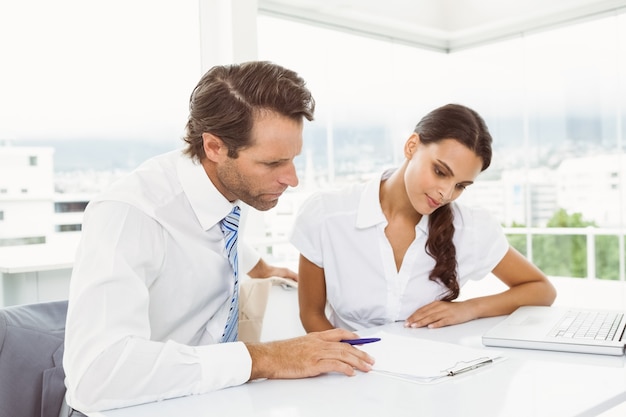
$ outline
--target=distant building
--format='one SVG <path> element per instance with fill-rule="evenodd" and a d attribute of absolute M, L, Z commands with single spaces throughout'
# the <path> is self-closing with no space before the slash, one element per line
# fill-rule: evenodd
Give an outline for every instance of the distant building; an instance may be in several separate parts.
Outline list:
<path fill-rule="evenodd" d="M 560 207 L 570 213 L 581 212 L 586 220 L 593 221 L 600 227 L 623 227 L 626 220 L 618 208 L 626 205 L 626 190 L 619 188 L 626 177 L 626 155 L 604 155 L 564 160 L 557 170 L 542 169 L 506 171 L 499 180 L 478 180 L 459 199 L 461 203 L 485 207 L 505 226 L 516 224 L 542 228 Z M 123 171 L 74 171 L 70 173 L 54 173 L 54 149 L 50 147 L 29 147 L 0 145 L 0 247 L 51 242 L 50 239 L 65 239 L 78 237 L 82 228 L 83 212 L 91 197 L 123 174 Z M 262 213 L 251 210 L 246 235 L 263 254 L 279 258 L 290 258 L 294 249 L 287 242 L 295 215 L 304 199 L 315 189 L 311 155 L 307 154 L 306 166 L 301 186 L 285 193 L 274 210 Z"/>
<path fill-rule="evenodd" d="M 626 184 L 626 154 L 613 154 L 611 155 L 601 155 L 567 159 L 563 161 L 556 171 L 557 175 L 559 206 L 569 213 L 581 213 L 585 220 L 594 221 L 599 227 L 623 227 L 626 223 L 626 214 L 619 209 L 626 205 L 626 189 L 620 188 Z"/>
<path fill-rule="evenodd" d="M 487 180 L 481 181 L 480 178 L 463 193 L 459 201 L 465 204 L 481 207 L 489 211 L 503 226 L 521 225 L 533 227 L 544 227 L 558 208 L 556 186 L 553 171 L 546 169 L 537 169 L 533 170 L 514 170 L 504 172 L 500 180 Z"/>
<path fill-rule="evenodd" d="M 89 196 L 81 194 L 63 194 L 59 193 L 55 194 L 54 209 L 54 232 L 57 233 L 80 232 L 82 229 L 82 224 L 84 211 L 89 201 Z"/>
<path fill-rule="evenodd" d="M 13 246 L 48 243 L 53 239 L 58 239 L 63 234 L 70 232 L 81 232 L 83 213 L 91 194 L 79 193 L 55 193 L 54 156 L 53 147 L 29 147 L 5 145 L 0 147 L 0 246 Z"/>
<path fill-rule="evenodd" d="M 510 226 L 514 223 L 534 227 L 544 227 L 558 209 L 565 209 L 569 214 L 581 213 L 585 220 L 594 222 L 600 227 L 623 227 L 626 223 L 626 214 L 619 209 L 626 205 L 626 189 L 620 188 L 620 184 L 624 184 L 626 179 L 626 155 L 615 154 L 564 159 L 556 171 L 545 168 L 526 170 L 505 171 L 500 180 L 490 181 L 479 180 L 464 193 L 460 200 L 466 204 L 482 206 L 491 212 L 504 226 Z"/>
<path fill-rule="evenodd" d="M 504 220 L 506 225 L 519 224 L 531 227 L 545 227 L 548 222 L 559 208 L 554 171 L 546 168 L 537 168 L 539 169 L 506 171 L 502 177 L 506 196 L 508 217 Z"/>
<path fill-rule="evenodd" d="M 45 243 L 47 238 L 53 231 L 53 212 L 54 188 L 53 159 L 54 149 L 50 147 L 26 147 L 5 145 L 0 147 L 0 246 L 8 246 L 41 243 Z"/>

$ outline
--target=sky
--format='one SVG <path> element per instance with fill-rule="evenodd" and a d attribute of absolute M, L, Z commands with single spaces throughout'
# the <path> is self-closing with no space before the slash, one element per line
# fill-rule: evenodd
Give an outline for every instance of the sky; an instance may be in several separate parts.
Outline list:
<path fill-rule="evenodd" d="M 181 137 L 186 120 L 189 95 L 201 74 L 197 10 L 197 0 L 53 0 L 0 0 L 0 140 L 18 141 L 22 139 L 66 139 L 105 138 L 167 140 Z"/>

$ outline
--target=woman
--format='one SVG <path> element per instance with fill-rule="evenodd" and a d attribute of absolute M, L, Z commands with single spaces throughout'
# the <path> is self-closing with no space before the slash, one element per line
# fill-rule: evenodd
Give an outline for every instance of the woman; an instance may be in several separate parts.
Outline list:
<path fill-rule="evenodd" d="M 460 105 L 451 104 L 433 110 L 420 121 L 404 146 L 405 161 L 397 170 L 384 172 L 379 180 L 339 190 L 316 193 L 303 204 L 296 220 L 291 240 L 300 252 L 299 279 L 300 318 L 307 333 L 339 327 L 355 330 L 402 320 L 407 327 L 439 327 L 461 323 L 478 318 L 508 314 L 521 305 L 550 305 L 556 297 L 555 289 L 541 271 L 510 246 L 499 224 L 482 209 L 464 207 L 454 202 L 490 164 L 492 154 L 490 134 L 482 118 L 473 110 Z M 470 279 L 482 279 L 491 272 L 510 288 L 502 293 L 455 302 L 462 285 Z"/>

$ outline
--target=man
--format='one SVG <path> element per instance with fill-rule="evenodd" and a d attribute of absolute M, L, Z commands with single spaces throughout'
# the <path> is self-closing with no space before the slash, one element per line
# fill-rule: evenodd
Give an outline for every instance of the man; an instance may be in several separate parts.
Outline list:
<path fill-rule="evenodd" d="M 363 352 L 339 340 L 357 337 L 354 333 L 338 329 L 265 344 L 236 342 L 238 267 L 253 277 L 291 276 L 287 270 L 270 266 L 261 259 L 251 266 L 249 251 L 236 237 L 239 208 L 243 203 L 262 211 L 274 207 L 283 191 L 298 184 L 293 159 L 301 152 L 303 119 L 313 119 L 314 101 L 303 80 L 292 71 L 267 62 L 252 62 L 239 65 L 214 67 L 205 74 L 192 93 L 184 149 L 153 158 L 89 203 L 85 213 L 82 236 L 71 280 L 64 358 L 68 405 L 77 411 L 88 412 L 207 392 L 261 378 L 302 378 L 335 371 L 350 375 L 371 369 L 372 359 Z M 240 263 L 235 259 L 240 253 L 244 259 Z"/>

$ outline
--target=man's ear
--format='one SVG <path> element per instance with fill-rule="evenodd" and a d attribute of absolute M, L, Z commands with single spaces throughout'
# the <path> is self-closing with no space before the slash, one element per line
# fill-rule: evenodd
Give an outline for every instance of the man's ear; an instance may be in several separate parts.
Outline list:
<path fill-rule="evenodd" d="M 226 146 L 222 140 L 217 136 L 213 134 L 206 132 L 202 134 L 203 144 L 203 148 L 206 156 L 208 160 L 215 162 L 219 162 L 227 156 L 228 150 Z"/>
<path fill-rule="evenodd" d="M 419 135 L 417 133 L 413 133 L 407 140 L 404 147 L 404 152 L 406 159 L 411 159 L 413 155 L 416 151 L 420 143 Z"/>

